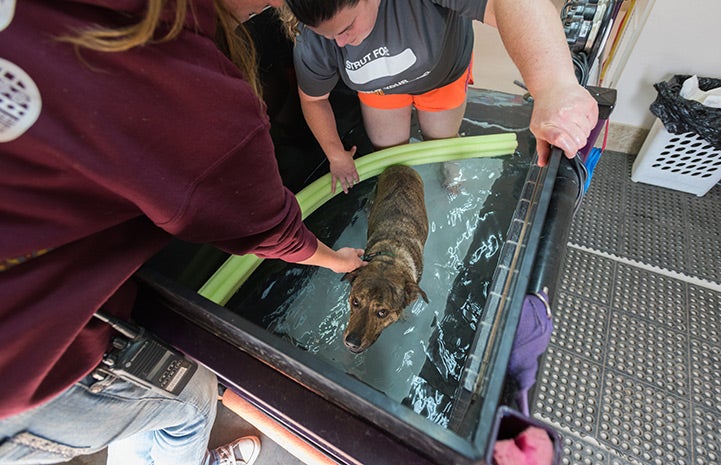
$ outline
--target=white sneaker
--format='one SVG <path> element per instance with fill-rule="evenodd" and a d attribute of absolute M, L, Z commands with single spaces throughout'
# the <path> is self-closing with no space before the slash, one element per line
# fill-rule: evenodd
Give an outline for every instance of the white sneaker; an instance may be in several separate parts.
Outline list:
<path fill-rule="evenodd" d="M 213 465 L 249 465 L 253 464 L 259 455 L 261 447 L 261 443 L 258 437 L 254 436 L 246 436 L 210 451 Z"/>

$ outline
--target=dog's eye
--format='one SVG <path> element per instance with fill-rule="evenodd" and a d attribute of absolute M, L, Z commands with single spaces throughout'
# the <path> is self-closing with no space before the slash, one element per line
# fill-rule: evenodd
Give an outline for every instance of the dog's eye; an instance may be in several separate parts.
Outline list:
<path fill-rule="evenodd" d="M 356 307 L 360 306 L 360 302 L 357 298 L 353 298 L 355 299 L 352 299 L 352 304 L 355 308 Z"/>
<path fill-rule="evenodd" d="M 388 310 L 384 309 L 381 309 L 376 312 L 376 316 L 379 318 L 385 318 L 388 314 Z"/>

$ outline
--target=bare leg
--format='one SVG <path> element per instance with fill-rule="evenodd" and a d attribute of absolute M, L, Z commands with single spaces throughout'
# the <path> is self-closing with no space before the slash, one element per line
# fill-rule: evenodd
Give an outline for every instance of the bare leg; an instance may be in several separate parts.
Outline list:
<path fill-rule="evenodd" d="M 453 109 L 438 112 L 418 111 L 418 119 L 424 140 L 441 139 L 458 137 L 459 130 L 466 107 L 466 101 L 461 105 Z M 463 177 L 458 163 L 452 162 L 444 162 L 441 167 L 441 182 L 444 188 L 448 191 L 450 195 L 458 195 L 461 190 L 463 182 Z"/>
<path fill-rule="evenodd" d="M 447 138 L 458 137 L 458 133 L 466 107 L 466 101 L 461 105 L 452 109 L 437 112 L 417 111 L 418 120 L 424 140 L 442 139 Z"/>
<path fill-rule="evenodd" d="M 411 106 L 390 110 L 373 108 L 361 103 L 361 108 L 365 127 L 368 137 L 376 149 L 381 149 L 409 143 L 410 137 Z"/>

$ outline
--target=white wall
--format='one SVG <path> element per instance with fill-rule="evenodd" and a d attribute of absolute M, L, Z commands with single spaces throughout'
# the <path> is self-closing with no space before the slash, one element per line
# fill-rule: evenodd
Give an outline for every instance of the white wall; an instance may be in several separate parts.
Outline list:
<path fill-rule="evenodd" d="M 506 52 L 497 29 L 474 20 L 474 32 L 475 36 L 474 47 L 474 63 L 473 67 L 474 83 L 472 87 L 493 90 L 515 94 L 526 94 L 524 89 L 514 84 L 514 80 L 522 81 L 520 73 L 515 65 Z M 551 0 L 559 13 L 559 19 L 561 8 L 566 0 Z"/>
<path fill-rule="evenodd" d="M 512 82 L 516 80 L 522 81 L 519 71 L 506 52 L 497 29 L 474 20 L 474 58 L 473 67 L 474 83 L 471 87 L 493 90 L 515 94 L 524 94 L 526 91 Z"/>
<path fill-rule="evenodd" d="M 616 88 L 618 93 L 617 105 L 611 116 L 612 122 L 649 129 L 656 118 L 647 108 L 655 100 L 657 93 L 653 87 L 654 83 L 667 80 L 675 74 L 696 74 L 700 76 L 721 78 L 721 0 L 656 0 L 647 2 L 647 11 L 637 11 L 640 30 L 634 44 L 631 39 L 614 57 L 617 70 L 601 84 L 606 87 Z M 643 22 L 644 13 L 648 15 Z"/>

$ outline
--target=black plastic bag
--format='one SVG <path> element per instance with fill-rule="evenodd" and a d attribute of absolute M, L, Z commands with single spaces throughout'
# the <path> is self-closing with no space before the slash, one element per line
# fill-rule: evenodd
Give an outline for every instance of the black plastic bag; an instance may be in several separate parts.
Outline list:
<path fill-rule="evenodd" d="M 706 106 L 699 102 L 686 99 L 680 96 L 680 91 L 684 81 L 691 76 L 685 75 L 675 75 L 671 80 L 653 84 L 659 94 L 650 107 L 650 111 L 662 121 L 666 130 L 673 134 L 681 134 L 689 132 L 695 133 L 710 143 L 716 148 L 721 150 L 721 108 L 714 108 Z M 699 89 L 706 91 L 721 87 L 721 79 L 699 77 Z"/>

